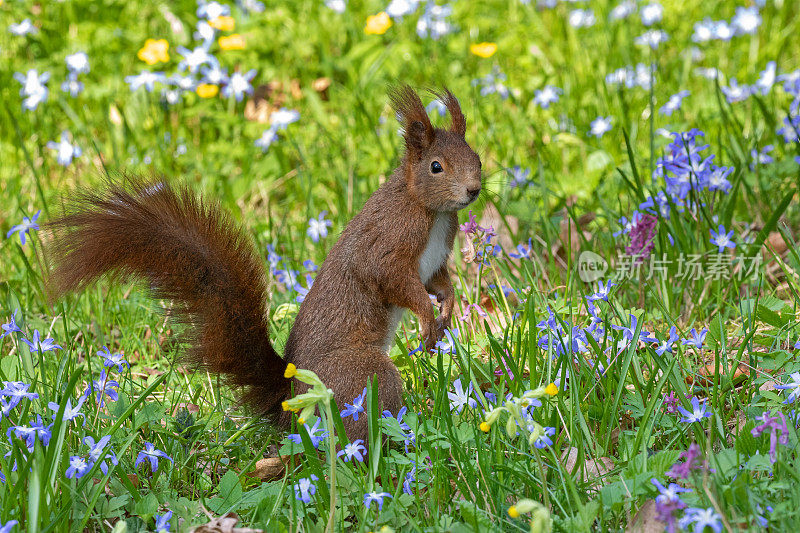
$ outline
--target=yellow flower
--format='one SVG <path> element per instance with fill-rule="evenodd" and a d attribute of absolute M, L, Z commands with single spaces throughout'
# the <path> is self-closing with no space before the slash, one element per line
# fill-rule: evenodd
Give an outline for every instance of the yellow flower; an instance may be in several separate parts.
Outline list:
<path fill-rule="evenodd" d="M 304 425 L 305 423 L 305 418 L 301 418 L 303 417 L 299 418 L 298 419 L 297 421 L 299 425 Z"/>
<path fill-rule="evenodd" d="M 483 43 L 474 44 L 470 46 L 470 52 L 473 54 L 483 58 L 487 58 L 492 56 L 496 52 L 498 47 L 496 43 L 482 42 Z"/>
<path fill-rule="evenodd" d="M 286 368 L 284 375 L 284 377 L 288 379 L 293 377 L 297 374 L 297 370 L 296 365 L 292 364 L 294 363 L 289 363 Z"/>
<path fill-rule="evenodd" d="M 149 65 L 153 65 L 160 62 L 165 62 L 169 61 L 169 53 L 168 55 L 169 44 L 167 40 L 163 39 L 156 40 L 154 39 L 147 39 L 143 47 L 138 52 L 137 57 Z"/>
<path fill-rule="evenodd" d="M 224 37 L 220 37 L 218 41 L 221 49 L 226 50 L 241 50 L 245 49 L 246 45 L 244 38 L 239 34 L 231 34 L 230 36 Z"/>
<path fill-rule="evenodd" d="M 366 25 L 364 30 L 366 34 L 380 35 L 385 33 L 392 24 L 392 21 L 386 12 L 381 12 L 376 15 L 367 17 Z"/>
<path fill-rule="evenodd" d="M 217 85 L 204 83 L 199 85 L 196 90 L 197 94 L 202 98 L 212 98 L 217 95 L 219 91 L 219 87 Z"/>
<path fill-rule="evenodd" d="M 483 421 L 479 426 L 481 431 L 488 433 L 490 430 L 490 426 L 487 422 Z"/>
<path fill-rule="evenodd" d="M 221 15 L 211 20 L 207 23 L 212 27 L 218 30 L 223 31 L 233 31 L 235 26 L 235 21 L 233 17 Z"/>
<path fill-rule="evenodd" d="M 553 396 L 557 394 L 558 393 L 558 389 L 556 385 L 554 383 L 550 383 L 545 389 L 545 393 L 551 396 Z"/>
<path fill-rule="evenodd" d="M 290 410 L 290 408 L 287 401 L 283 401 L 281 405 L 283 410 L 286 411 Z"/>
<path fill-rule="evenodd" d="M 508 512 L 509 516 L 513 518 L 517 518 L 521 515 L 520 514 L 517 509 L 516 506 L 513 505 L 509 507 Z"/>

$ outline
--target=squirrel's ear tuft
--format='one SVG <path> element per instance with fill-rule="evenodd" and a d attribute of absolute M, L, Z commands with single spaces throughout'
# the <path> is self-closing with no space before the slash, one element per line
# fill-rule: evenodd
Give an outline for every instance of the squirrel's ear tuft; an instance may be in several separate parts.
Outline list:
<path fill-rule="evenodd" d="M 417 93 L 409 85 L 403 85 L 389 92 L 391 104 L 403 129 L 407 146 L 411 148 L 422 149 L 428 146 L 433 141 L 434 131 L 426 111 Z"/>
<path fill-rule="evenodd" d="M 446 107 L 451 117 L 451 122 L 450 131 L 457 134 L 464 136 L 466 132 L 466 120 L 462 112 L 458 99 L 445 87 L 440 93 L 433 92 L 434 96 Z"/>

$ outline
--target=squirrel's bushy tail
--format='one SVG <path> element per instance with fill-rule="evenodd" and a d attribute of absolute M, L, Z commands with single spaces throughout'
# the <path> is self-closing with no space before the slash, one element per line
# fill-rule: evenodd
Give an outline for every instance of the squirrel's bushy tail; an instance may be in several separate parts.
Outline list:
<path fill-rule="evenodd" d="M 252 243 L 236 223 L 215 203 L 202 200 L 185 187 L 174 189 L 163 181 L 149 182 L 128 178 L 124 184 L 112 183 L 102 192 L 87 191 L 79 194 L 71 209 L 63 217 L 48 224 L 55 238 L 47 247 L 47 256 L 53 266 L 47 284 L 52 298 L 80 289 L 106 273 L 120 279 L 135 278 L 147 280 L 156 297 L 173 301 L 172 315 L 187 325 L 186 339 L 191 346 L 188 356 L 195 364 L 228 376 L 231 385 L 243 388 L 243 401 L 266 413 L 274 411 L 287 394 L 289 382 L 284 376 L 285 364 L 270 343 L 267 307 L 267 282 L 262 262 Z"/>

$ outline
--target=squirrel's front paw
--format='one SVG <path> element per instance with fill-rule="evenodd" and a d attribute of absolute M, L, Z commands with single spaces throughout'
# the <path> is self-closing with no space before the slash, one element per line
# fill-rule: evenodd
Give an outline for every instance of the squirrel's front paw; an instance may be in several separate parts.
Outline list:
<path fill-rule="evenodd" d="M 434 351 L 437 343 L 443 335 L 443 331 L 440 335 L 439 333 L 438 320 L 431 324 L 427 324 L 423 325 L 422 334 L 422 338 L 425 345 L 425 349 L 428 351 Z"/>

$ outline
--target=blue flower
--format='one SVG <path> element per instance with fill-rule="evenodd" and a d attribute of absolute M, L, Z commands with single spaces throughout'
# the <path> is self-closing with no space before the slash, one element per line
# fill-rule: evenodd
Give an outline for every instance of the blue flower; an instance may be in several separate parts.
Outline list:
<path fill-rule="evenodd" d="M 734 28 L 737 35 L 752 34 L 756 32 L 761 23 L 761 19 L 757 6 L 751 7 L 737 7 L 735 14 L 731 22 L 731 26 Z"/>
<path fill-rule="evenodd" d="M 80 456 L 71 456 L 69 460 L 69 466 L 66 471 L 65 474 L 67 478 L 80 478 L 88 472 L 93 467 L 87 460 Z"/>
<path fill-rule="evenodd" d="M 308 274 L 305 275 L 307 287 L 304 287 L 297 282 L 296 282 L 294 286 L 294 290 L 298 292 L 298 296 L 296 298 L 297 303 L 302 303 L 309 292 L 313 285 L 314 279 Z"/>
<path fill-rule="evenodd" d="M 670 116 L 676 111 L 681 109 L 682 102 L 685 97 L 689 96 L 690 92 L 687 90 L 682 90 L 675 94 L 671 95 L 666 103 L 659 109 L 659 113 L 666 116 Z"/>
<path fill-rule="evenodd" d="M 689 526 L 694 524 L 693 532 L 702 533 L 706 527 L 710 527 L 715 533 L 721 533 L 722 529 L 722 519 L 720 515 L 716 513 L 712 507 L 706 509 L 696 508 L 687 508 L 683 517 L 679 522 L 680 529 L 688 530 Z"/>
<path fill-rule="evenodd" d="M 405 478 L 403 484 L 403 492 L 410 495 L 413 495 L 412 484 L 416 479 L 415 475 L 416 473 L 416 466 L 414 466 L 407 474 L 406 472 Z"/>
<path fill-rule="evenodd" d="M 297 276 L 299 273 L 299 271 L 290 269 L 280 269 L 275 271 L 276 279 L 279 283 L 283 284 L 287 289 L 292 289 L 297 283 Z"/>
<path fill-rule="evenodd" d="M 145 448 L 140 451 L 135 462 L 135 467 L 138 467 L 146 458 L 150 463 L 152 473 L 158 469 L 159 457 L 167 459 L 171 462 L 174 463 L 173 459 L 164 452 L 155 448 L 153 444 L 149 442 L 145 442 Z"/>
<path fill-rule="evenodd" d="M 455 340 L 458 335 L 458 331 L 457 327 L 452 329 L 446 329 L 444 333 L 444 338 L 443 338 L 435 344 L 435 348 L 444 354 L 451 353 L 455 352 L 456 344 Z"/>
<path fill-rule="evenodd" d="M 325 5 L 330 9 L 339 14 L 343 13 L 346 9 L 346 0 L 325 0 Z"/>
<path fill-rule="evenodd" d="M 84 83 L 77 79 L 77 75 L 70 73 L 65 81 L 61 83 L 61 88 L 62 92 L 69 93 L 72 98 L 77 97 L 84 89 Z"/>
<path fill-rule="evenodd" d="M 729 103 L 734 103 L 746 100 L 751 96 L 753 89 L 746 85 L 738 85 L 736 78 L 731 78 L 729 87 L 721 86 L 720 88 Z"/>
<path fill-rule="evenodd" d="M 23 36 L 29 34 L 35 34 L 38 32 L 38 28 L 35 27 L 28 17 L 20 22 L 12 24 L 8 26 L 8 31 L 13 34 L 19 36 Z"/>
<path fill-rule="evenodd" d="M 548 109 L 551 104 L 559 101 L 559 95 L 564 93 L 561 89 L 553 86 L 548 85 L 539 90 L 535 90 L 533 102 L 544 109 Z"/>
<path fill-rule="evenodd" d="M 800 395 L 800 372 L 795 372 L 790 375 L 792 381 L 785 384 L 775 385 L 775 388 L 781 390 L 786 390 L 791 389 L 791 391 L 787 398 L 783 403 L 793 403 Z"/>
<path fill-rule="evenodd" d="M 155 533 L 169 532 L 171 526 L 170 521 L 172 517 L 173 511 L 169 510 L 162 515 L 154 514 L 155 524 Z"/>
<path fill-rule="evenodd" d="M 19 524 L 17 520 L 10 520 L 4 524 L 0 524 L 0 533 L 10 533 L 14 526 Z"/>
<path fill-rule="evenodd" d="M 345 403 L 345 408 L 341 412 L 342 417 L 352 416 L 354 421 L 357 421 L 359 413 L 364 413 L 365 411 L 363 404 L 367 393 L 367 388 L 365 387 L 360 395 L 355 398 L 352 404 Z"/>
<path fill-rule="evenodd" d="M 70 398 L 67 398 L 63 416 L 63 421 L 70 421 L 78 417 L 78 416 L 83 417 L 83 425 L 85 425 L 85 415 L 79 412 L 86 399 L 86 396 L 81 396 L 74 407 L 72 406 Z M 53 418 L 56 418 L 60 408 L 59 404 L 49 401 L 48 406 L 53 412 Z"/>
<path fill-rule="evenodd" d="M 666 42 L 669 38 L 668 34 L 662 30 L 656 29 L 649 30 L 634 39 L 634 44 L 641 46 L 648 46 L 655 51 L 662 43 Z"/>
<path fill-rule="evenodd" d="M 3 381 L 4 388 L 0 392 L 0 397 L 10 397 L 8 409 L 14 408 L 24 398 L 31 400 L 39 398 L 38 393 L 28 392 L 30 385 L 21 381 Z"/>
<path fill-rule="evenodd" d="M 691 412 L 681 406 L 677 406 L 678 411 L 685 417 L 680 420 L 686 423 L 700 422 L 704 418 L 711 417 L 711 413 L 707 411 L 706 400 L 704 400 L 702 406 L 700 404 L 698 398 L 693 396 L 691 399 L 691 404 L 693 409 Z"/>
<path fill-rule="evenodd" d="M 704 328 L 699 332 L 697 332 L 696 328 L 692 328 L 690 332 L 690 337 L 683 340 L 682 344 L 685 345 L 693 346 L 698 349 L 702 349 L 705 338 L 708 332 L 708 328 Z"/>
<path fill-rule="evenodd" d="M 233 96 L 237 101 L 241 101 L 245 94 L 252 95 L 253 89 L 251 82 L 256 74 L 256 70 L 253 69 L 244 74 L 237 72 L 230 76 L 226 85 L 222 90 L 222 95 L 225 97 L 229 97 Z"/>
<path fill-rule="evenodd" d="M 7 238 L 10 238 L 15 232 L 19 232 L 19 234 L 22 245 L 26 245 L 26 236 L 30 230 L 38 230 L 39 226 L 37 222 L 41 212 L 39 209 L 31 218 L 23 217 L 23 222 L 20 224 L 12 226 L 7 234 Z"/>
<path fill-rule="evenodd" d="M 48 445 L 52 436 L 51 430 L 52 424 L 48 426 L 44 426 L 41 416 L 38 414 L 36 422 L 31 421 L 30 426 L 12 426 L 8 428 L 7 435 L 9 439 L 12 432 L 19 438 L 25 441 L 27 448 L 32 450 L 37 437 L 44 446 Z"/>
<path fill-rule="evenodd" d="M 92 464 L 101 461 L 100 467 L 103 474 L 108 474 L 108 467 L 106 463 L 107 458 L 114 465 L 118 464 L 117 458 L 113 451 L 105 451 L 106 446 L 110 440 L 111 436 L 107 435 L 95 442 L 92 436 L 84 436 L 83 443 L 89 446 L 89 459 Z"/>
<path fill-rule="evenodd" d="M 179 45 L 175 50 L 184 58 L 179 62 L 178 69 L 181 71 L 188 69 L 190 73 L 195 73 L 202 65 L 219 65 L 218 60 L 208 52 L 208 43 L 205 43 L 201 46 L 195 47 L 192 51 Z"/>
<path fill-rule="evenodd" d="M 17 325 L 15 321 L 16 315 L 19 310 L 15 310 L 11 316 L 8 323 L 2 324 L 2 328 L 3 332 L 0 336 L 0 339 L 14 332 L 21 332 L 21 329 Z"/>
<path fill-rule="evenodd" d="M 530 259 L 532 251 L 532 239 L 529 238 L 528 244 L 519 244 L 516 248 L 516 252 L 512 251 L 507 254 L 514 259 Z"/>
<path fill-rule="evenodd" d="M 20 338 L 29 348 L 32 353 L 52 351 L 63 348 L 61 346 L 55 343 L 54 339 L 48 338 L 41 340 L 40 335 L 38 330 L 34 330 L 31 340 L 24 338 Z"/>
<path fill-rule="evenodd" d="M 328 211 L 322 211 L 317 218 L 310 218 L 308 224 L 307 235 L 316 243 L 322 238 L 328 237 L 328 228 L 332 226 L 332 221 L 324 219 Z"/>
<path fill-rule="evenodd" d="M 230 6 L 214 1 L 208 2 L 205 0 L 199 0 L 198 3 L 199 6 L 196 11 L 197 18 L 204 18 L 211 20 L 221 16 L 226 16 L 230 14 Z"/>
<path fill-rule="evenodd" d="M 593 294 L 585 298 L 590 302 L 594 302 L 599 300 L 608 301 L 608 299 L 611 287 L 616 286 L 616 283 L 608 282 L 606 285 L 602 280 L 598 280 L 598 287 L 597 291 Z"/>
<path fill-rule="evenodd" d="M 577 28 L 590 27 L 594 25 L 596 21 L 594 13 L 591 9 L 576 9 L 569 12 L 568 21 L 572 27 Z"/>
<path fill-rule="evenodd" d="M 509 187 L 512 188 L 526 186 L 530 184 L 529 178 L 531 171 L 528 167 L 524 169 L 517 165 L 507 170 L 510 175 Z"/>
<path fill-rule="evenodd" d="M 612 129 L 612 116 L 606 117 L 599 116 L 590 123 L 590 134 L 596 136 L 594 137 L 600 138 L 606 133 Z"/>
<path fill-rule="evenodd" d="M 151 72 L 143 69 L 138 75 L 125 76 L 125 80 L 129 85 L 131 91 L 135 91 L 144 86 L 148 92 L 152 92 L 155 88 L 155 83 L 166 83 L 167 79 L 163 72 Z"/>
<path fill-rule="evenodd" d="M 555 427 L 543 427 L 544 431 L 534 442 L 534 446 L 539 449 L 542 449 L 548 446 L 552 446 L 553 442 L 551 438 L 555 433 Z"/>
<path fill-rule="evenodd" d="M 96 400 L 100 403 L 100 407 L 104 407 L 104 396 L 108 396 L 113 401 L 118 401 L 118 393 L 113 387 L 119 387 L 119 383 L 117 381 L 108 379 L 108 377 L 105 370 L 102 370 L 98 380 L 93 380 L 84 393 L 87 397 L 93 392 L 97 393 Z"/>
<path fill-rule="evenodd" d="M 300 120 L 300 113 L 296 110 L 292 110 L 285 108 L 281 108 L 276 111 L 273 111 L 270 116 L 270 127 L 276 131 L 284 130 L 291 124 Z"/>
<path fill-rule="evenodd" d="M 668 339 L 661 341 L 655 351 L 660 357 L 666 352 L 672 353 L 672 345 L 680 339 L 675 326 L 671 326 Z"/>
<path fill-rule="evenodd" d="M 29 69 L 25 75 L 17 72 L 13 77 L 22 84 L 20 95 L 26 97 L 22 105 L 24 109 L 33 110 L 37 108 L 39 104 L 46 101 L 49 93 L 46 84 L 50 77 L 50 72 L 43 72 L 40 76 L 37 70 L 33 69 Z"/>
<path fill-rule="evenodd" d="M 366 452 L 366 448 L 363 444 L 363 439 L 359 439 L 345 445 L 344 449 L 337 453 L 337 457 L 345 456 L 344 461 L 348 462 L 353 459 L 355 459 L 360 462 L 363 462 L 363 457 L 362 452 Z"/>
<path fill-rule="evenodd" d="M 254 142 L 255 146 L 260 147 L 263 152 L 267 152 L 272 143 L 276 140 L 278 136 L 276 130 L 271 128 L 264 131 L 261 137 Z"/>
<path fill-rule="evenodd" d="M 108 348 L 104 345 L 103 349 L 98 351 L 97 354 L 103 358 L 103 367 L 112 367 L 116 366 L 118 372 L 123 372 L 123 364 L 125 368 L 129 368 L 129 363 L 124 359 L 124 355 L 121 353 L 117 353 L 111 354 Z"/>
<path fill-rule="evenodd" d="M 507 77 L 496 64 L 492 69 L 492 71 L 484 77 L 472 80 L 472 86 L 481 86 L 480 93 L 481 96 L 485 96 L 497 93 L 502 99 L 506 99 L 509 95 L 509 90 L 504 83 Z"/>
<path fill-rule="evenodd" d="M 432 2 L 427 4 L 425 11 L 419 18 L 417 22 L 416 29 L 417 34 L 420 38 L 429 37 L 432 39 L 437 40 L 441 37 L 455 30 L 455 27 L 446 18 L 452 14 L 452 7 L 449 5 L 438 5 Z"/>
<path fill-rule="evenodd" d="M 311 500 L 311 496 L 316 493 L 316 486 L 311 482 L 318 480 L 317 476 L 312 474 L 309 478 L 303 478 L 293 485 L 296 499 L 308 504 Z"/>
<path fill-rule="evenodd" d="M 76 144 L 74 145 L 69 142 L 70 133 L 67 131 L 62 131 L 59 142 L 51 141 L 47 141 L 46 147 L 57 152 L 57 162 L 61 165 L 65 167 L 69 166 L 74 158 L 80 157 L 83 154 L 81 148 Z"/>
<path fill-rule="evenodd" d="M 657 3 L 654 3 L 643 6 L 641 9 L 640 14 L 642 22 L 645 26 L 650 26 L 661 21 L 663 16 L 663 6 Z"/>
<path fill-rule="evenodd" d="M 656 497 L 655 501 L 661 504 L 679 501 L 679 493 L 686 492 L 692 492 L 691 489 L 684 488 L 675 483 L 670 483 L 668 487 L 664 487 L 656 478 L 652 478 L 651 481 L 656 487 L 660 494 Z"/>
<path fill-rule="evenodd" d="M 472 408 L 477 407 L 477 401 L 472 396 L 473 390 L 473 386 L 471 382 L 469 382 L 466 392 L 463 388 L 460 377 L 453 382 L 454 388 L 454 392 L 448 392 L 447 394 L 450 401 L 450 411 L 459 414 L 466 405 Z"/>
<path fill-rule="evenodd" d="M 370 508 L 371 502 L 376 502 L 378 507 L 378 511 L 382 511 L 382 506 L 385 498 L 393 498 L 388 492 L 374 492 L 365 493 L 364 498 L 364 503 L 365 507 Z"/>
<path fill-rule="evenodd" d="M 308 424 L 303 424 L 302 427 L 304 427 L 311 441 L 314 448 L 318 448 L 319 444 L 328 436 L 328 431 L 319 428 L 321 419 L 317 418 L 313 426 L 310 429 Z M 302 444 L 301 434 L 290 434 L 286 437 L 292 442 L 298 444 Z M 316 433 L 320 431 L 320 435 Z"/>
<path fill-rule="evenodd" d="M 65 60 L 67 67 L 71 74 L 76 75 L 89 72 L 90 68 L 88 59 L 88 55 L 84 52 L 80 51 L 66 56 Z"/>
<path fill-rule="evenodd" d="M 768 154 L 774 149 L 774 145 L 766 145 L 759 151 L 754 148 L 751 151 L 751 161 L 750 165 L 751 171 L 758 165 L 763 165 L 773 163 L 774 161 L 773 157 Z"/>
<path fill-rule="evenodd" d="M 726 233 L 723 225 L 719 225 L 717 233 L 712 228 L 710 231 L 711 237 L 710 242 L 718 247 L 718 252 L 721 253 L 726 248 L 735 248 L 736 244 L 732 240 L 734 232 L 733 229 Z"/>

